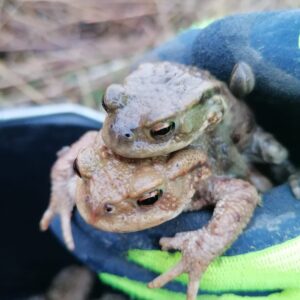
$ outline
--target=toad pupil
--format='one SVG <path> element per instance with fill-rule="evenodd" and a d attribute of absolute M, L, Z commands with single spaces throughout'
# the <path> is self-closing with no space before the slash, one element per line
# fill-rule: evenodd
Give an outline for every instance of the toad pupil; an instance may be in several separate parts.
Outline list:
<path fill-rule="evenodd" d="M 145 197 L 138 200 L 137 201 L 138 205 L 142 206 L 143 205 L 152 205 L 157 201 L 158 201 L 161 196 L 162 196 L 163 192 L 162 190 L 158 190 L 151 192 L 146 196 Z"/>
<path fill-rule="evenodd" d="M 161 126 L 158 128 L 151 129 L 151 135 L 154 137 L 163 136 L 167 134 L 175 129 L 175 123 L 173 122 L 169 122 L 171 123 L 165 123 Z"/>

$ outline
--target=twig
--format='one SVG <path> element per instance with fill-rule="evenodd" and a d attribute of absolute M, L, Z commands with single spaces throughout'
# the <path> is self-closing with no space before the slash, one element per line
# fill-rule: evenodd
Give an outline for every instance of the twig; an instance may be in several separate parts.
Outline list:
<path fill-rule="evenodd" d="M 47 101 L 45 97 L 38 91 L 31 86 L 26 83 L 23 79 L 14 73 L 9 69 L 8 69 L 4 63 L 0 61 L 0 75 L 6 79 L 7 80 L 13 82 L 15 82 L 17 89 L 18 89 L 29 98 L 34 102 L 38 104 L 43 104 Z"/>
<path fill-rule="evenodd" d="M 9 10 L 5 11 L 7 14 L 8 15 L 2 18 L 5 19 L 1 22 L 0 23 L 0 32 L 3 27 L 8 22 L 10 17 L 14 17 L 12 16 L 19 10 L 22 5 L 22 3 L 17 3 L 14 7 Z M 2 7 L 4 7 L 5 0 L 3 0 L 2 4 L 1 2 Z M 4 16 L 4 13 L 3 14 Z"/>
<path fill-rule="evenodd" d="M 83 70 L 79 72 L 78 71 L 77 76 L 78 82 L 80 91 L 83 99 L 84 104 L 88 106 L 93 107 L 95 103 L 92 96 L 92 91 L 87 73 L 85 70 Z"/>

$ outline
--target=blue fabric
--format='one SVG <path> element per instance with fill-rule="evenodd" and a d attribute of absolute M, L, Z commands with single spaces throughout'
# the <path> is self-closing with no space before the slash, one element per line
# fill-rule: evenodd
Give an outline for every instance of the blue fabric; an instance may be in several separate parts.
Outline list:
<path fill-rule="evenodd" d="M 199 29 L 189 30 L 181 34 L 176 38 L 145 55 L 143 61 L 156 60 L 167 60 L 190 65 L 194 65 L 208 70 L 221 80 L 228 82 L 233 67 L 237 62 L 242 61 L 248 63 L 252 67 L 256 77 L 256 84 L 255 91 L 263 93 L 271 102 L 283 98 L 299 102 L 300 90 L 300 66 L 299 62 L 300 58 L 300 10 L 273 12 L 237 15 L 225 18 L 215 22 L 203 29 Z"/>
<path fill-rule="evenodd" d="M 248 63 L 253 69 L 256 76 L 256 84 L 255 91 L 246 99 L 255 112 L 259 123 L 267 130 L 274 133 L 291 151 L 291 156 L 294 161 L 300 163 L 300 137 L 299 133 L 300 103 L 300 51 L 299 46 L 300 10 L 240 15 L 226 18 L 216 22 L 202 30 L 191 30 L 183 33 L 173 40 L 147 54 L 143 60 L 169 60 L 187 64 L 191 64 L 210 70 L 214 75 L 227 82 L 235 62 L 242 60 Z M 209 219 L 212 212 L 204 210 L 200 212 L 188 213 L 183 214 L 173 220 L 154 228 L 135 233 L 124 234 L 110 233 L 99 231 L 86 224 L 76 211 L 72 223 L 72 227 L 76 248 L 74 254 L 97 272 L 107 272 L 146 282 L 154 279 L 154 274 L 126 260 L 126 251 L 133 248 L 146 249 L 158 249 L 158 239 L 163 236 L 172 236 L 177 232 L 201 228 Z M 264 197 L 263 206 L 256 209 L 255 215 L 247 229 L 226 253 L 226 255 L 233 255 L 261 249 L 286 241 L 299 235 L 300 231 L 300 202 L 294 199 L 287 185 L 283 185 L 268 192 Z M 61 239 L 61 234 L 59 220 L 55 219 L 52 228 L 56 235 Z M 185 291 L 180 284 L 172 283 L 166 286 L 171 289 Z"/>

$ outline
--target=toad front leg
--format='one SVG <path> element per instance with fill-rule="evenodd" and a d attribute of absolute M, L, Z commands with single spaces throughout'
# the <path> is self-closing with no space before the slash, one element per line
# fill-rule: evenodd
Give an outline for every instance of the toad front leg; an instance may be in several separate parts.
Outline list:
<path fill-rule="evenodd" d="M 73 166 L 75 160 L 80 150 L 90 144 L 96 138 L 97 132 L 88 132 L 83 136 L 69 148 L 64 148 L 58 152 L 58 158 L 51 170 L 51 193 L 49 206 L 44 213 L 40 222 L 40 229 L 43 231 L 47 230 L 52 220 L 56 215 L 60 215 L 63 237 L 67 246 L 70 250 L 74 250 L 74 243 L 71 230 L 71 223 L 70 225 L 71 213 L 75 204 L 76 175 Z"/>
<path fill-rule="evenodd" d="M 196 299 L 199 286 L 199 281 L 202 275 L 212 261 L 226 250 L 238 236 L 247 224 L 251 217 L 255 208 L 259 201 L 259 197 L 255 188 L 247 182 L 239 179 L 234 179 L 215 177 L 211 177 L 199 190 L 200 201 L 204 198 L 206 203 L 215 204 L 215 209 L 211 220 L 208 225 L 204 228 L 194 231 L 179 233 L 172 238 L 161 238 L 160 243 L 163 250 L 174 249 L 182 250 L 182 258 L 180 262 L 167 272 L 161 275 L 149 283 L 149 287 L 154 288 L 161 287 L 178 276 L 183 273 L 188 273 L 189 279 L 187 294 L 187 299 L 192 300 Z"/>

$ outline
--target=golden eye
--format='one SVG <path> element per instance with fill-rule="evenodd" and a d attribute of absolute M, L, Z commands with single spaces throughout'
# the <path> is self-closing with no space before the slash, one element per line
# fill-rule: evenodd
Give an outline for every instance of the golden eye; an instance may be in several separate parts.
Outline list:
<path fill-rule="evenodd" d="M 163 190 L 159 189 L 148 193 L 147 193 L 141 198 L 137 200 L 137 204 L 140 206 L 146 206 L 155 204 L 160 198 L 163 194 Z"/>
<path fill-rule="evenodd" d="M 169 122 L 165 122 L 156 124 L 150 131 L 151 136 L 156 139 L 162 138 L 171 135 L 175 128 L 175 122 L 171 121 Z"/>

